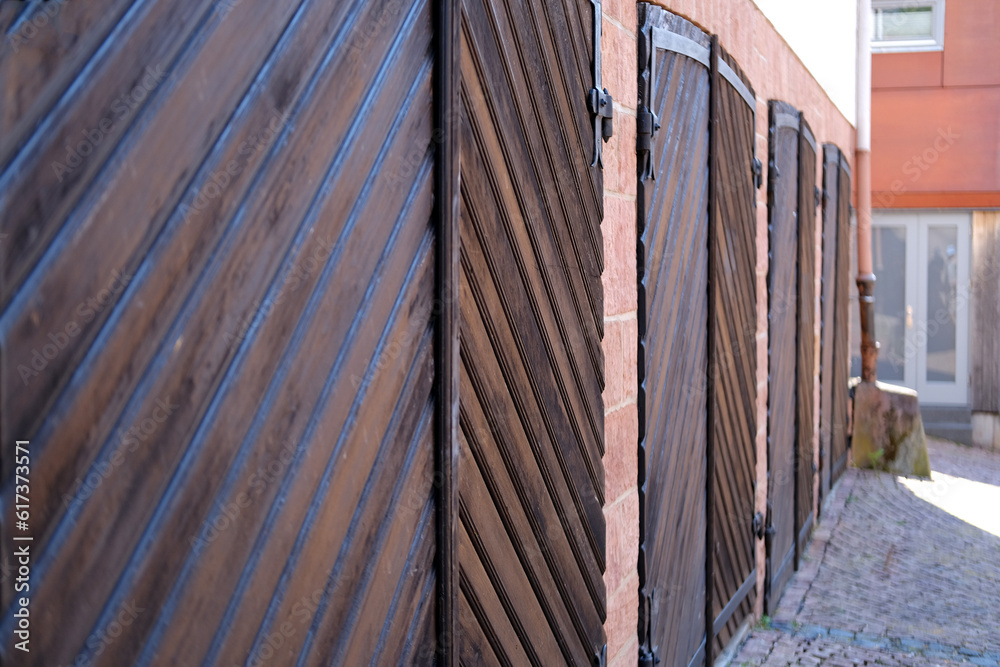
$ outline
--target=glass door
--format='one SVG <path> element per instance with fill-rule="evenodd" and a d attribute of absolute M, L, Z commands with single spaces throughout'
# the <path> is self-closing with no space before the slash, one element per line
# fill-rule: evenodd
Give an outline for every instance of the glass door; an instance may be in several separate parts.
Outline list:
<path fill-rule="evenodd" d="M 922 404 L 966 404 L 968 396 L 968 371 L 969 239 L 969 215 L 963 213 L 893 212 L 873 214 L 872 245 L 874 270 L 876 275 L 875 325 L 880 347 L 878 366 L 879 380 L 912 388 L 918 391 Z"/>

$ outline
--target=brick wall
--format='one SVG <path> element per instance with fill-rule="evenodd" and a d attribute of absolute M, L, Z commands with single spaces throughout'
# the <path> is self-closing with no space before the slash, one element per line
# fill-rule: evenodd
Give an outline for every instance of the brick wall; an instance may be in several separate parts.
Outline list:
<path fill-rule="evenodd" d="M 624 0 L 606 0 L 603 4 L 602 63 L 602 83 L 614 96 L 614 136 L 604 147 L 604 258 L 605 332 L 604 345 L 606 384 L 604 393 L 606 446 L 604 459 L 606 474 L 607 567 L 605 577 L 608 600 L 607 632 L 609 665 L 634 665 L 637 659 L 638 583 L 637 567 L 639 530 L 637 479 L 638 413 L 637 353 L 636 195 L 637 189 L 635 142 L 637 94 L 637 24 L 635 3 Z"/>
<path fill-rule="evenodd" d="M 638 592 L 637 398 L 636 215 L 635 121 L 637 100 L 637 24 L 635 3 L 624 0 L 605 0 L 603 6 L 602 81 L 615 98 L 614 138 L 604 146 L 604 225 L 605 354 L 606 474 L 607 568 L 605 579 L 608 595 L 608 665 L 636 665 Z M 819 143 L 834 142 L 854 161 L 855 131 L 752 0 L 675 0 L 657 3 L 720 36 L 721 44 L 735 57 L 752 82 L 757 94 L 757 155 L 765 165 L 766 184 L 768 99 L 782 99 L 804 111 Z M 768 267 L 766 187 L 758 190 L 756 275 L 758 306 L 757 328 L 758 382 L 757 423 L 757 509 L 766 511 L 767 302 L 766 280 Z M 758 541 L 758 615 L 763 610 L 764 542 Z M 816 328 L 817 371 L 819 348 L 819 316 L 817 299 Z M 821 256 L 821 232 L 817 218 L 817 257 Z M 814 442 L 818 443 L 818 409 L 813 427 Z M 819 399 L 818 374 L 814 381 L 816 406 Z M 817 159 L 817 185 L 821 176 L 820 155 Z M 821 262 L 817 262 L 817 295 Z"/>

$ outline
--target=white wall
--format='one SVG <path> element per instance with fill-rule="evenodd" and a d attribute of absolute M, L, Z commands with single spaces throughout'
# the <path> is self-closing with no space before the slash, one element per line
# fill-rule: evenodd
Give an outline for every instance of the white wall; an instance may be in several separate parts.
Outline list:
<path fill-rule="evenodd" d="M 856 124 L 856 72 L 857 0 L 753 0 L 824 89 L 838 108 L 852 124 Z"/>

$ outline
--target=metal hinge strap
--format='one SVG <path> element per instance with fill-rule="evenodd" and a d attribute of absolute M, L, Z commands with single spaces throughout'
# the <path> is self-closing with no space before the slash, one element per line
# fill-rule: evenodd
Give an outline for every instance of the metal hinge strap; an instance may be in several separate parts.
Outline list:
<path fill-rule="evenodd" d="M 588 94 L 588 107 L 593 116 L 594 138 L 594 154 L 590 166 L 603 166 L 602 153 L 602 141 L 606 143 L 613 135 L 613 100 L 611 94 L 601 85 L 601 51 L 602 11 L 601 0 L 591 0 L 594 11 L 594 36 L 593 40 L 594 52 L 593 62 L 594 66 L 593 74 L 594 86 Z"/>

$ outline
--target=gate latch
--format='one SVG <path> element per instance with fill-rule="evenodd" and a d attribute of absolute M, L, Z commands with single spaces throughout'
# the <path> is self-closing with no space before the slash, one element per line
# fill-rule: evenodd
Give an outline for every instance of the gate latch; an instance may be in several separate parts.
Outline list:
<path fill-rule="evenodd" d="M 752 526 L 754 534 L 757 539 L 763 539 L 765 536 L 765 520 L 764 516 L 761 512 L 757 512 L 754 516 Z"/>
<path fill-rule="evenodd" d="M 595 88 L 590 91 L 588 103 L 591 113 L 596 115 L 595 122 L 595 127 L 597 118 L 601 119 L 601 137 L 605 143 L 613 136 L 613 126 L 612 122 L 613 114 L 613 100 L 611 95 L 605 87 L 602 94 Z"/>
<path fill-rule="evenodd" d="M 592 663 L 594 667 L 607 667 L 607 644 L 604 644 L 598 653 L 593 656 Z"/>
<path fill-rule="evenodd" d="M 593 116 L 594 138 L 594 154 L 590 166 L 600 165 L 603 169 L 602 152 L 602 141 L 606 142 L 611 138 L 613 131 L 613 100 L 611 94 L 601 85 L 601 53 L 602 9 L 601 0 L 591 0 L 594 9 L 593 68 L 593 76 L 594 86 L 588 94 L 588 107 Z"/>
<path fill-rule="evenodd" d="M 755 189 L 759 189 L 763 183 L 762 168 L 762 163 L 759 158 L 754 158 L 752 165 L 753 174 Z"/>

